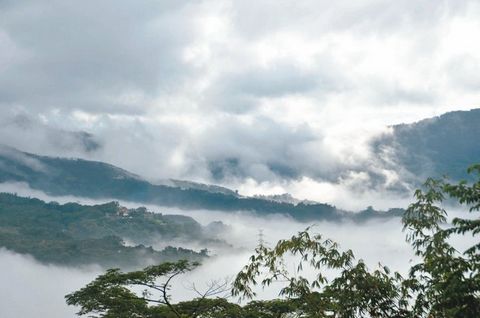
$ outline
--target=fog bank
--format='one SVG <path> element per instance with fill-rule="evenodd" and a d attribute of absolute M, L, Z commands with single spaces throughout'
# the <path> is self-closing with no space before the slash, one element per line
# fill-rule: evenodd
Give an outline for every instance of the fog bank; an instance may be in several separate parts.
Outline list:
<path fill-rule="evenodd" d="M 209 247 L 212 251 L 212 257 L 204 261 L 202 266 L 192 272 L 177 278 L 173 283 L 172 296 L 174 302 L 190 299 L 196 295 L 191 289 L 193 282 L 199 290 L 211 281 L 217 279 L 232 278 L 247 262 L 255 247 L 259 242 L 259 232 L 262 231 L 265 244 L 272 247 L 278 240 L 287 238 L 312 225 L 312 231 L 339 242 L 341 250 L 352 249 L 357 259 L 363 259 L 372 270 L 380 262 L 393 270 L 405 274 L 412 264 L 413 253 L 405 238 L 400 218 L 384 220 L 373 220 L 363 223 L 344 222 L 340 223 L 325 222 L 309 223 L 302 223 L 280 215 L 270 215 L 262 218 L 247 212 L 229 212 L 198 210 L 183 210 L 152 205 L 145 205 L 148 209 L 157 213 L 189 215 L 204 226 L 214 221 L 220 221 L 226 225 L 226 231 L 219 234 L 221 238 L 233 245 L 234 249 L 220 249 L 216 247 Z M 40 264 L 30 257 L 20 255 L 4 250 L 0 250 L 0 279 L 4 287 L 0 293 L 1 317 L 12 318 L 33 316 L 46 317 L 74 317 L 75 309 L 67 306 L 64 301 L 64 295 L 82 287 L 102 272 L 97 266 L 79 269 Z M 73 197 L 52 197 L 38 191 L 34 191 L 21 184 L 0 184 L 0 191 L 16 192 L 23 196 L 33 196 L 47 201 L 54 200 L 60 203 L 73 201 L 85 204 L 105 203 L 105 201 L 85 199 Z M 276 298 L 281 285 L 275 284 L 258 295 L 262 298 Z M 460 247 L 465 246 L 473 240 L 468 237 L 460 237 L 454 241 Z M 299 261 L 291 257 L 287 261 L 287 266 L 293 270 Z M 131 202 L 120 202 L 124 207 L 137 207 L 143 204 Z M 154 245 L 176 244 L 174 242 L 160 241 Z M 192 246 L 203 247 L 194 242 L 186 242 Z M 458 216 L 466 214 L 458 211 L 453 212 Z M 313 274 L 307 270 L 306 275 Z"/>
<path fill-rule="evenodd" d="M 40 264 L 28 256 L 23 256 L 3 250 L 0 250 L 0 279 L 4 287 L 0 294 L 1 317 L 10 318 L 34 316 L 59 318 L 74 317 L 75 309 L 67 306 L 64 301 L 64 295 L 82 287 L 102 272 L 96 267 L 77 269 Z M 263 219 L 243 214 L 231 214 L 213 213 L 212 218 L 221 220 L 232 227 L 232 232 L 224 234 L 224 238 L 242 250 L 228 251 L 216 251 L 217 255 L 205 261 L 202 266 L 194 271 L 176 279 L 173 284 L 172 295 L 175 302 L 189 299 L 197 295 L 190 289 L 193 283 L 201 290 L 211 281 L 217 279 L 232 278 L 247 262 L 258 242 L 258 231 L 262 228 L 266 244 L 272 246 L 279 238 L 286 238 L 304 228 L 308 225 L 281 218 L 273 218 Z M 360 225 L 345 223 L 346 224 L 320 223 L 314 227 L 314 231 L 321 233 L 340 242 L 342 248 L 351 248 L 359 258 L 363 258 L 370 266 L 374 266 L 380 260 L 394 269 L 405 271 L 408 267 L 411 253 L 403 238 L 398 220 L 391 220 L 383 223 L 376 222 Z M 277 296 L 279 285 L 274 285 L 258 295 L 262 298 L 272 298 Z M 203 222 L 209 221 L 207 216 L 203 211 L 191 212 Z M 295 260 L 291 260 L 291 269 L 296 265 Z"/>
<path fill-rule="evenodd" d="M 34 317 L 65 318 L 75 317 L 75 308 L 67 306 L 64 299 L 64 295 L 84 286 L 101 272 L 99 268 L 94 266 L 82 269 L 61 267 L 57 266 L 40 264 L 29 256 L 21 255 L 13 253 L 0 247 L 0 280 L 2 283 L 2 288 L 0 288 L 0 317 L 5 318 Z"/>

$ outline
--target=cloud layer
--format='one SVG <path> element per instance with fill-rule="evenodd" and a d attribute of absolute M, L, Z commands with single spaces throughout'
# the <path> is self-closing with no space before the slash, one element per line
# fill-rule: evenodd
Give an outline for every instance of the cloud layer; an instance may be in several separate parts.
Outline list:
<path fill-rule="evenodd" d="M 0 290 L 0 303 L 2 310 L 2 317 L 10 318 L 35 316 L 50 317 L 73 317 L 78 308 L 68 307 L 64 301 L 64 295 L 79 289 L 92 280 L 103 271 L 94 265 L 89 268 L 68 268 L 52 265 L 41 264 L 28 256 L 16 254 L 0 248 L 0 279 L 7 287 Z M 196 211 L 188 211 L 193 216 L 204 224 L 221 219 L 231 227 L 231 232 L 226 234 L 228 241 L 236 247 L 243 248 L 232 251 L 217 251 L 218 255 L 204 262 L 196 271 L 175 278 L 171 292 L 173 302 L 188 300 L 198 296 L 192 289 L 192 283 L 200 290 L 204 290 L 212 280 L 221 280 L 234 277 L 247 262 L 258 242 L 258 230 L 263 229 L 267 244 L 272 247 L 277 240 L 287 238 L 310 225 L 296 222 L 282 217 L 263 219 L 244 213 L 232 213 Z M 315 227 L 315 231 L 340 242 L 343 249 L 353 248 L 358 258 L 363 258 L 370 267 L 375 267 L 380 260 L 390 266 L 394 270 L 405 272 L 408 267 L 408 261 L 413 256 L 404 240 L 399 220 L 395 219 L 384 222 L 372 222 L 361 225 L 345 223 L 341 224 L 321 223 Z M 259 297 L 269 299 L 277 297 L 281 284 L 275 284 L 263 291 L 258 287 Z M 296 268 L 299 259 L 287 259 L 288 268 Z M 150 207 L 157 211 L 171 213 L 160 207 Z M 316 273 L 306 269 L 306 278 Z"/>
<path fill-rule="evenodd" d="M 0 280 L 7 287 L 0 289 L 0 308 L 2 308 L 2 317 L 9 318 L 37 316 L 46 317 L 74 317 L 77 309 L 66 305 L 64 295 L 79 289 L 103 272 L 99 267 L 69 268 L 59 266 L 40 264 L 29 256 L 16 254 L 0 247 Z M 280 239 L 287 239 L 298 232 L 304 230 L 313 224 L 297 222 L 282 216 L 259 217 L 246 212 L 229 212 L 196 210 L 184 211 L 152 205 L 147 205 L 149 210 L 165 214 L 173 214 L 186 213 L 204 225 L 220 220 L 229 227 L 229 233 L 223 233 L 223 238 L 237 249 L 231 250 L 213 249 L 217 256 L 207 260 L 195 271 L 177 278 L 173 284 L 172 297 L 174 302 L 186 300 L 197 296 L 191 288 L 193 283 L 201 290 L 211 281 L 234 277 L 248 261 L 259 241 L 259 230 L 263 231 L 265 244 L 271 247 Z M 370 269 L 375 269 L 379 262 L 388 266 L 393 271 L 397 271 L 406 276 L 409 268 L 417 262 L 411 247 L 405 240 L 406 233 L 402 231 L 402 224 L 399 218 L 384 220 L 372 220 L 361 224 L 348 222 L 339 223 L 319 222 L 312 227 L 312 232 L 318 233 L 339 243 L 341 250 L 353 250 L 357 260 L 362 258 Z M 34 191 L 18 184 L 0 184 L 0 191 L 17 192 L 21 195 L 38 197 L 44 200 L 54 200 L 61 203 L 74 202 L 85 204 L 93 204 L 100 203 L 88 199 L 72 197 L 51 197 L 38 191 Z M 269 299 L 277 297 L 282 284 L 278 283 L 263 290 L 258 286 L 259 297 Z M 475 243 L 474 238 L 459 236 L 451 242 L 461 252 Z M 465 217 L 469 212 L 447 207 L 450 217 Z M 286 267 L 294 270 L 298 265 L 298 258 L 287 257 Z M 310 278 L 316 272 L 305 267 L 304 275 Z M 124 207 L 138 207 L 138 203 L 120 202 Z M 165 240 L 159 240 L 158 245 L 166 244 Z"/>
<path fill-rule="evenodd" d="M 0 111 L 3 123 L 0 132 L 0 142 L 43 154 L 75 156 L 107 161 L 152 179 L 176 178 L 219 183 L 238 188 L 245 193 L 290 191 L 303 198 L 339 200 L 343 188 L 354 189 L 356 184 L 375 184 L 380 179 L 383 187 L 399 178 L 375 162 L 367 143 L 370 137 L 386 130 L 384 125 L 413 121 L 450 110 L 478 107 L 480 80 L 480 44 L 474 40 L 480 29 L 480 5 L 475 1 L 364 1 L 353 4 L 349 1 L 256 1 L 167 1 L 105 2 L 53 0 L 46 3 L 0 0 Z M 299 188 L 312 183 L 315 189 L 334 188 L 333 192 L 312 195 Z M 96 148 L 86 148 L 80 132 L 89 132 Z"/>

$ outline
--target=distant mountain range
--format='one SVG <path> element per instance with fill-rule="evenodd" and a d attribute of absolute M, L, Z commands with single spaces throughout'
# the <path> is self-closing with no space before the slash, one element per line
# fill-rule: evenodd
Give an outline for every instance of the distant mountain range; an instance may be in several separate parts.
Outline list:
<path fill-rule="evenodd" d="M 480 163 L 480 109 L 473 109 L 469 111 L 456 111 L 447 113 L 437 117 L 427 119 L 411 124 L 403 124 L 392 126 L 392 132 L 381 136 L 374 141 L 373 146 L 378 155 L 386 159 L 384 163 L 397 170 L 410 182 L 416 186 L 428 177 L 441 177 L 445 175 L 456 180 L 469 178 L 466 172 L 467 167 L 475 163 Z"/>
<path fill-rule="evenodd" d="M 313 205 L 319 203 L 314 201 L 308 200 L 301 200 L 294 197 L 291 194 L 287 193 L 283 193 L 285 194 L 269 195 L 256 195 L 253 197 L 257 198 L 281 203 L 290 203 L 296 205 L 300 204 L 301 203 L 307 205 Z"/>
<path fill-rule="evenodd" d="M 213 193 L 221 193 L 226 195 L 230 195 L 240 197 L 237 191 L 232 190 L 222 186 L 205 184 L 196 182 L 182 180 L 170 179 L 165 180 L 160 180 L 154 184 L 162 185 L 184 189 L 194 189 L 207 191 Z"/>
<path fill-rule="evenodd" d="M 156 183 L 149 182 L 136 175 L 115 166 L 103 162 L 42 156 L 24 152 L 5 146 L 0 146 L 0 182 L 25 182 L 32 188 L 54 196 L 70 195 L 96 199 L 114 199 L 186 209 L 201 209 L 225 211 L 250 211 L 261 215 L 270 214 L 284 214 L 296 219 L 305 221 L 316 220 L 334 220 L 351 219 L 360 220 L 401 214 L 401 210 L 395 209 L 384 213 L 370 209 L 356 214 L 341 210 L 329 204 L 297 200 L 289 195 L 242 197 L 235 191 L 223 187 L 179 180 L 162 180 Z M 480 161 L 480 108 L 469 111 L 450 112 L 441 116 L 420 121 L 416 123 L 392 126 L 391 132 L 380 136 L 371 143 L 382 165 L 395 170 L 413 186 L 418 186 L 426 177 L 448 175 L 454 179 L 467 178 L 466 171 L 467 166 Z"/>
<path fill-rule="evenodd" d="M 33 189 L 42 191 L 53 196 L 60 196 L 71 195 L 81 197 L 97 199 L 115 199 L 143 203 L 149 203 L 169 207 L 177 207 L 183 209 L 201 209 L 225 211 L 250 211 L 260 215 L 273 214 L 285 214 L 295 219 L 304 221 L 317 220 L 327 220 L 338 221 L 344 219 L 350 219 L 361 220 L 365 218 L 380 217 L 399 215 L 400 211 L 394 209 L 388 212 L 349 213 L 324 203 L 302 202 L 297 204 L 268 198 L 248 197 L 243 197 L 231 190 L 221 187 L 174 180 L 153 184 L 125 170 L 106 163 L 86 160 L 48 157 L 22 152 L 13 148 L 2 146 L 0 150 L 0 182 L 25 182 Z"/>

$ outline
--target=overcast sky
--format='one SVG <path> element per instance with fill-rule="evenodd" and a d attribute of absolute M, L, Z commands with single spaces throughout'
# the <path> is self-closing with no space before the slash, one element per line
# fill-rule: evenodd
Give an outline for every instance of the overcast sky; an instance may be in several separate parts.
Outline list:
<path fill-rule="evenodd" d="M 151 179 L 177 178 L 222 184 L 238 188 L 245 194 L 293 192 L 297 196 L 335 202 L 346 196 L 346 189 L 367 181 L 368 175 L 358 171 L 359 164 L 389 176 L 373 163 L 366 142 L 371 136 L 387 131 L 386 125 L 414 121 L 449 111 L 479 107 L 480 92 L 480 5 L 479 1 L 401 1 L 364 0 L 360 1 L 287 1 L 283 0 L 239 1 L 142 1 L 0 0 L 0 142 L 28 151 L 51 155 L 74 156 L 107 161 Z M 85 136 L 70 132 L 87 131 L 100 147 L 85 147 Z"/>

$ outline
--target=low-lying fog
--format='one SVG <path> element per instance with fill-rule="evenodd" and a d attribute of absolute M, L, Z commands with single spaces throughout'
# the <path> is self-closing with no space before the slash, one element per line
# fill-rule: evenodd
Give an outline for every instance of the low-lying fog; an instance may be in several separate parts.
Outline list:
<path fill-rule="evenodd" d="M 0 280 L 3 286 L 0 292 L 0 306 L 3 318 L 10 318 L 36 316 L 41 317 L 74 317 L 75 309 L 66 305 L 63 296 L 81 287 L 96 277 L 102 271 L 97 267 L 76 269 L 40 264 L 28 256 L 19 255 L 5 250 L 0 250 Z M 232 277 L 245 265 L 254 248 L 259 242 L 259 233 L 261 229 L 267 245 L 272 246 L 280 239 L 287 238 L 313 224 L 311 223 L 302 223 L 280 216 L 270 216 L 262 218 L 244 212 L 232 213 L 205 211 L 186 211 L 147 205 L 150 210 L 166 214 L 183 214 L 191 216 L 203 225 L 218 220 L 229 226 L 230 232 L 224 234 L 224 239 L 237 248 L 233 250 L 214 250 L 215 256 L 205 261 L 200 268 L 176 280 L 172 291 L 174 302 L 196 297 L 190 287 L 193 282 L 200 289 L 211 280 Z M 380 262 L 404 274 L 410 265 L 413 254 L 405 239 L 400 219 L 379 220 L 358 224 L 348 222 L 340 223 L 317 222 L 312 230 L 340 243 L 342 249 L 352 249 L 357 257 L 363 259 L 372 268 Z M 0 191 L 16 192 L 23 196 L 33 196 L 47 201 L 55 200 L 61 203 L 72 201 L 87 204 L 100 203 L 96 201 L 69 197 L 53 198 L 39 192 L 13 185 L 0 185 Z M 276 297 L 279 286 L 274 286 L 260 293 L 262 298 Z M 137 207 L 142 204 L 135 203 L 119 202 L 128 207 Z M 296 268 L 293 258 L 289 267 Z M 159 246 L 168 244 L 168 242 L 158 242 Z"/>

